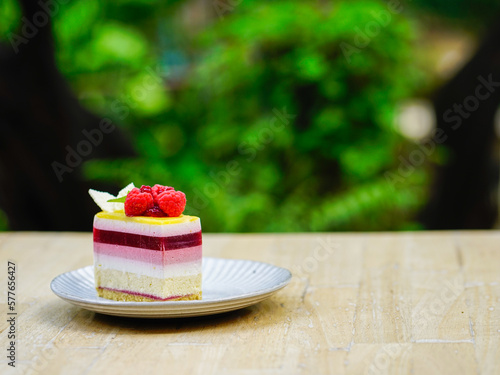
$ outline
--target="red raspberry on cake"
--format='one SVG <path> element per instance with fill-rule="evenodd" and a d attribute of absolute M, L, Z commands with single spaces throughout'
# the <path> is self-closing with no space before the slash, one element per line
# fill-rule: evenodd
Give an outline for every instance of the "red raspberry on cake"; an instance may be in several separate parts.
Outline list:
<path fill-rule="evenodd" d="M 167 215 L 161 210 L 159 206 L 155 204 L 152 208 L 147 209 L 144 214 L 144 216 L 155 217 L 166 217 Z"/>
<path fill-rule="evenodd" d="M 147 193 L 152 194 L 152 189 L 151 187 L 146 185 L 142 185 L 140 189 L 141 192 L 143 193 Z"/>
<path fill-rule="evenodd" d="M 157 200 L 158 204 L 162 211 L 166 213 L 170 217 L 175 217 L 180 216 L 183 212 L 185 208 L 186 202 L 186 195 L 182 192 L 171 189 L 163 192 L 157 196 Z"/>
<path fill-rule="evenodd" d="M 143 215 L 146 211 L 154 206 L 154 202 L 153 197 L 150 193 L 144 192 L 137 188 L 133 188 L 127 195 L 124 206 L 126 216 L 138 216 Z"/>
<path fill-rule="evenodd" d="M 169 190 L 174 190 L 174 188 L 169 186 L 165 186 L 157 184 L 155 184 L 151 189 L 151 193 L 156 203 L 158 202 L 158 196 L 162 193 Z"/>

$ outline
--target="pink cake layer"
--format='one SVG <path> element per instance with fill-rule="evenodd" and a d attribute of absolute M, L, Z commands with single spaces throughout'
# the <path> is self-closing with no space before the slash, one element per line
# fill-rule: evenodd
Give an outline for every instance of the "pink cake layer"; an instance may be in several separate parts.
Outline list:
<path fill-rule="evenodd" d="M 163 251 L 152 250 L 126 246 L 120 246 L 118 245 L 94 242 L 94 251 L 96 254 L 100 254 L 112 256 L 159 265 L 181 263 L 186 263 L 198 260 L 202 258 L 202 245 L 182 249 Z"/>
<path fill-rule="evenodd" d="M 146 249 L 162 251 L 179 249 L 197 246 L 202 244 L 202 236 L 201 231 L 179 235 L 166 237 L 158 237 L 142 235 L 132 233 L 128 233 L 104 230 L 94 228 L 93 235 L 94 243 L 102 243 Z"/>

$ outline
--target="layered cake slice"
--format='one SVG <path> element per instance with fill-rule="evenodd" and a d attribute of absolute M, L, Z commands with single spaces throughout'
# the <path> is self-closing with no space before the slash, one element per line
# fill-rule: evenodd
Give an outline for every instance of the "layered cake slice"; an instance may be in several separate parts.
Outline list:
<path fill-rule="evenodd" d="M 152 188 L 144 186 L 139 189 L 135 188 L 126 195 L 124 211 L 104 211 L 95 215 L 93 232 L 94 240 L 94 266 L 96 289 L 100 297 L 122 301 L 147 301 L 190 300 L 201 299 L 202 271 L 202 239 L 200 218 L 181 214 L 185 205 L 185 195 L 170 188 L 156 185 Z"/>

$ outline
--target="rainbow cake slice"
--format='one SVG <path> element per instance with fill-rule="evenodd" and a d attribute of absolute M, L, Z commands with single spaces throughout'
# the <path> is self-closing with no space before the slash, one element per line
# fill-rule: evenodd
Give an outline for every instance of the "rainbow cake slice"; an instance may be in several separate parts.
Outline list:
<path fill-rule="evenodd" d="M 201 299 L 202 283 L 202 239 L 200 218 L 193 216 L 181 215 L 177 217 L 126 216 L 123 211 L 107 212 L 103 211 L 95 215 L 93 228 L 95 284 L 99 297 L 121 301 L 153 301 L 192 300 Z"/>

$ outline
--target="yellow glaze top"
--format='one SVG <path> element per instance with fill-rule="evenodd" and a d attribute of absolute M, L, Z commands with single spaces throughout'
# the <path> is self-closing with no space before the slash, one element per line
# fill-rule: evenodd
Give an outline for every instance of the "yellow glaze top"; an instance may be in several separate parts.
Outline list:
<path fill-rule="evenodd" d="M 151 217 L 141 216 L 127 217 L 123 211 L 106 212 L 102 211 L 98 213 L 97 212 L 96 217 L 103 219 L 116 220 L 132 222 L 153 225 L 160 225 L 177 224 L 190 222 L 198 220 L 199 218 L 195 216 L 183 215 L 176 217 Z"/>

